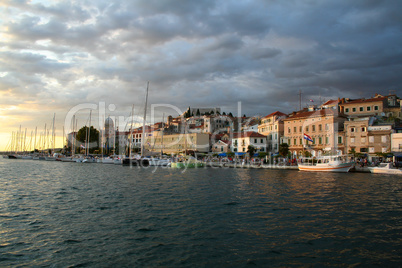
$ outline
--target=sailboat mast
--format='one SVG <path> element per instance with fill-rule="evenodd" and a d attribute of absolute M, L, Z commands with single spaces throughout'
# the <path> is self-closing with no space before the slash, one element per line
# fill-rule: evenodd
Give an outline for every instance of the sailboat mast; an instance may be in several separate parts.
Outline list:
<path fill-rule="evenodd" d="M 145 136 L 145 131 L 146 117 L 146 113 L 148 97 L 149 81 L 148 81 L 147 85 L 146 96 L 144 109 L 143 126 L 142 132 L 141 145 L 141 157 L 143 157 L 144 153 Z"/>
<path fill-rule="evenodd" d="M 132 105 L 132 111 L 131 115 L 132 115 L 131 121 L 130 132 L 129 147 L 128 150 L 129 150 L 128 152 L 130 160 L 131 158 L 131 151 L 132 143 L 131 145 L 133 138 L 132 130 L 133 126 L 133 121 L 134 109 L 134 105 Z"/>
<path fill-rule="evenodd" d="M 55 148 L 55 112 L 54 115 L 53 121 L 52 136 L 52 154 L 54 154 Z"/>
<path fill-rule="evenodd" d="M 89 150 L 90 136 L 91 119 L 91 117 L 92 109 L 90 112 L 89 123 L 88 134 L 87 149 L 87 155 L 89 154 Z"/>
<path fill-rule="evenodd" d="M 43 144 L 44 142 L 42 150 L 45 150 L 46 144 L 46 122 L 45 124 L 44 132 L 43 139 Z"/>
<path fill-rule="evenodd" d="M 35 129 L 35 133 L 34 146 L 34 152 L 36 148 L 36 144 L 37 130 L 37 125 Z"/>
<path fill-rule="evenodd" d="M 25 128 L 25 131 L 23 143 L 23 153 L 25 153 L 26 149 L 26 138 L 27 128 Z"/>
<path fill-rule="evenodd" d="M 162 127 L 161 142 L 161 159 L 163 156 L 163 143 L 164 145 L 163 141 L 164 129 L 164 114 L 163 112 Z"/>

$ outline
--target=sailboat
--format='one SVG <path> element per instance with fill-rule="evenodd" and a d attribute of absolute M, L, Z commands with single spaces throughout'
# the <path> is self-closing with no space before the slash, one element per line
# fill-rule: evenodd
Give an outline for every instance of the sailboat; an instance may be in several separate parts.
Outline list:
<path fill-rule="evenodd" d="M 52 151 L 51 155 L 46 156 L 45 159 L 47 161 L 55 161 L 56 159 L 55 154 L 54 156 L 55 144 L 55 113 L 54 115 L 52 129 L 52 140 L 51 138 L 52 144 L 51 143 L 52 147 Z"/>
<path fill-rule="evenodd" d="M 126 166 L 140 166 L 144 167 L 149 166 L 149 160 L 143 157 L 144 155 L 144 151 L 145 133 L 146 113 L 148 98 L 149 83 L 148 81 L 147 85 L 145 102 L 144 111 L 143 124 L 141 140 L 141 157 L 139 158 L 133 158 L 131 155 L 131 150 L 132 130 L 132 126 L 130 131 L 129 152 L 129 157 L 124 159 L 123 158 L 122 164 Z"/>

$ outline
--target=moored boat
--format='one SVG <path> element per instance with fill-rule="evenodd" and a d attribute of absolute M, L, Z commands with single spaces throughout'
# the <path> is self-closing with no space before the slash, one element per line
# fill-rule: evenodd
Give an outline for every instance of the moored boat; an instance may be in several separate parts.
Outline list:
<path fill-rule="evenodd" d="M 171 165 L 172 168 L 186 169 L 187 168 L 200 168 L 205 167 L 205 164 L 203 162 L 199 161 L 198 160 L 194 158 L 190 158 L 190 159 L 184 161 L 180 161 L 172 162 Z"/>
<path fill-rule="evenodd" d="M 148 167 L 150 165 L 149 160 L 145 158 L 135 159 L 137 158 L 126 158 L 122 160 L 122 165 L 125 166 L 131 166 Z"/>
<path fill-rule="evenodd" d="M 355 165 L 354 161 L 349 161 L 347 156 L 338 155 L 334 156 L 325 156 L 314 158 L 316 157 L 310 158 L 302 158 L 302 162 L 299 162 L 298 165 L 299 170 L 304 171 L 327 172 L 340 172 L 347 173 Z"/>
<path fill-rule="evenodd" d="M 367 168 L 369 169 L 371 173 L 386 174 L 402 175 L 402 169 L 398 168 L 392 166 L 392 163 L 380 163 L 380 165 L 375 167 L 371 167 Z"/>

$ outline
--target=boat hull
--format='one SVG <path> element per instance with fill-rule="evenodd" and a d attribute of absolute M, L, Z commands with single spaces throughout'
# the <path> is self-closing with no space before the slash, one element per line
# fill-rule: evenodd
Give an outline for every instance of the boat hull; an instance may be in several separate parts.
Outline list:
<path fill-rule="evenodd" d="M 127 158 L 122 160 L 122 165 L 125 166 L 131 166 L 146 167 L 150 165 L 149 160 L 145 159 L 131 159 Z"/>
<path fill-rule="evenodd" d="M 389 169 L 373 167 L 369 167 L 369 169 L 371 173 L 380 174 L 385 174 L 398 175 L 402 175 L 402 170 L 400 169 Z"/>
<path fill-rule="evenodd" d="M 332 172 L 347 173 L 354 165 L 354 163 L 341 163 L 343 164 L 336 165 L 330 166 L 332 165 L 307 165 L 299 164 L 298 166 L 300 171 L 304 171 L 323 172 Z"/>

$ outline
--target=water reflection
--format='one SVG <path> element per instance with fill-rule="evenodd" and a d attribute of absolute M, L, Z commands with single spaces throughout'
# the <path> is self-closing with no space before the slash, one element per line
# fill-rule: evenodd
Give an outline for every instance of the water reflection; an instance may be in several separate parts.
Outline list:
<path fill-rule="evenodd" d="M 371 266 L 375 265 L 394 266 L 400 264 L 398 251 L 402 241 L 400 236 L 402 217 L 402 181 L 392 177 L 382 177 L 369 174 L 351 174 L 313 173 L 284 170 L 217 169 L 194 169 L 183 172 L 174 169 L 152 170 L 131 169 L 113 165 L 60 163 L 41 161 L 26 161 L 0 160 L 0 220 L 2 240 L 0 266 L 208 266 L 239 266 L 252 265 L 265 266 L 352 265 Z"/>

